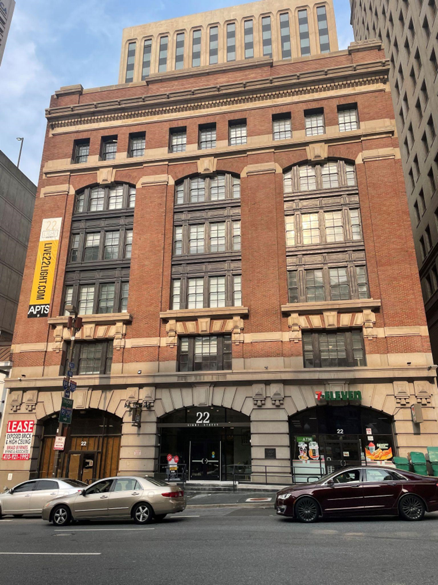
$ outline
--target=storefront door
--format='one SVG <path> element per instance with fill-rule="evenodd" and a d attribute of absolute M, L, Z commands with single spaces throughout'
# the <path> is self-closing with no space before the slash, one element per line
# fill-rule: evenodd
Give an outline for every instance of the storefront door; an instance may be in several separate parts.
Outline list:
<path fill-rule="evenodd" d="M 67 471 L 67 477 L 71 479 L 82 481 L 86 483 L 91 483 L 95 478 L 98 454 L 97 452 L 71 452 L 68 454 Z"/>
<path fill-rule="evenodd" d="M 195 440 L 190 442 L 190 469 L 189 471 L 191 480 L 220 480 L 221 458 L 221 441 L 215 440 L 209 440 L 201 441 Z"/>
<path fill-rule="evenodd" d="M 361 464 L 361 444 L 359 439 L 355 437 L 341 436 L 337 436 L 333 437 L 329 435 L 325 439 L 325 446 L 324 450 L 327 469 L 327 474 L 343 467 L 359 465 Z"/>

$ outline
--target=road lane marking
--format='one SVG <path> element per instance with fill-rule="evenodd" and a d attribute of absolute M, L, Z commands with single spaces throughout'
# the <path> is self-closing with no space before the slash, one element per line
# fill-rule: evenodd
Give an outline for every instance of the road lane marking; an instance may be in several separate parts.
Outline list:
<path fill-rule="evenodd" d="M 155 530 L 155 528 L 115 528 L 95 529 L 91 528 L 89 529 L 65 529 L 55 530 L 55 532 L 69 532 L 67 533 L 79 532 L 102 531 L 148 531 Z"/>
<path fill-rule="evenodd" d="M 0 552 L 0 555 L 32 555 L 55 556 L 99 556 L 103 553 L 73 553 L 67 552 L 63 553 L 47 552 Z"/>

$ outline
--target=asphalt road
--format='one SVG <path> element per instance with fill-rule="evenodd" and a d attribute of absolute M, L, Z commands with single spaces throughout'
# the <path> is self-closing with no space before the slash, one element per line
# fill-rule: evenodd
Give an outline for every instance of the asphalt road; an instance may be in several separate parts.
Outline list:
<path fill-rule="evenodd" d="M 427 515 L 423 522 L 409 523 L 394 519 L 334 520 L 305 525 L 275 516 L 273 508 L 210 507 L 204 508 L 189 508 L 182 514 L 170 517 L 160 524 L 138 527 L 130 522 L 77 524 L 61 529 L 32 518 L 0 520 L 0 581 L 2 585 L 138 585 L 163 585 L 176 583 L 184 585 L 333 585 L 435 585 L 438 580 L 438 514 Z"/>

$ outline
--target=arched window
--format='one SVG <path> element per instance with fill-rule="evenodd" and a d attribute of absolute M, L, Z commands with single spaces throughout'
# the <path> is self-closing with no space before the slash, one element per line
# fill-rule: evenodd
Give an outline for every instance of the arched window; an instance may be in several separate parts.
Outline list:
<path fill-rule="evenodd" d="M 284 195 L 300 192 L 342 188 L 355 187 L 356 181 L 355 164 L 344 161 L 329 161 L 324 164 L 311 165 L 307 164 L 297 165 L 293 167 L 288 171 L 284 173 Z"/>
<path fill-rule="evenodd" d="M 88 187 L 76 194 L 74 213 L 77 214 L 83 213 L 109 211 L 125 209 L 131 209 L 135 207 L 136 187 L 128 184 L 114 184 L 108 187 L 97 186 L 93 187 Z"/>

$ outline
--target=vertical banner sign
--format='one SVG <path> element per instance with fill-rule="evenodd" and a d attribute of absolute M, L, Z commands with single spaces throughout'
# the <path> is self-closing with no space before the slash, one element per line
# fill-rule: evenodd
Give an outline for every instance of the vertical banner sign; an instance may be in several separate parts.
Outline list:
<path fill-rule="evenodd" d="M 51 299 L 52 295 L 57 254 L 61 228 L 62 218 L 56 218 L 43 220 L 33 281 L 30 302 L 28 312 L 28 318 L 46 317 L 49 313 Z"/>
<path fill-rule="evenodd" d="M 7 423 L 6 437 L 2 459 L 5 460 L 29 460 L 30 456 L 32 439 L 35 425 L 35 422 L 30 420 L 12 420 Z"/>

